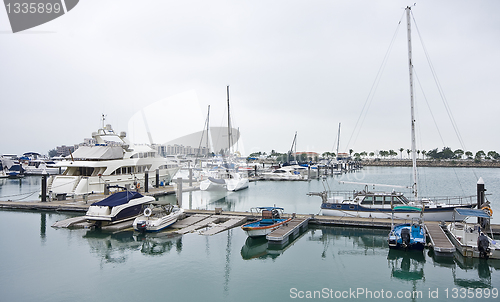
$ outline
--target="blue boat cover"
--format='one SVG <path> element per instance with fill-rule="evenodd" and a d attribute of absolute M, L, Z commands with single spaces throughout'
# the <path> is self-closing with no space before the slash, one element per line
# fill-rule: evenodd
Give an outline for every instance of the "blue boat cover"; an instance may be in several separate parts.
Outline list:
<path fill-rule="evenodd" d="M 115 193 L 104 199 L 98 202 L 91 204 L 93 206 L 109 206 L 111 207 L 120 205 L 128 203 L 130 200 L 143 197 L 144 196 L 137 192 L 123 191 L 124 192 L 119 192 Z"/>
<path fill-rule="evenodd" d="M 397 210 L 415 211 L 420 212 L 423 210 L 421 208 L 410 206 L 396 206 L 395 205 L 394 210 L 398 211 Z"/>
<path fill-rule="evenodd" d="M 483 210 L 479 209 L 461 208 L 456 208 L 455 211 L 459 214 L 465 216 L 473 217 L 490 218 L 490 216 Z"/>

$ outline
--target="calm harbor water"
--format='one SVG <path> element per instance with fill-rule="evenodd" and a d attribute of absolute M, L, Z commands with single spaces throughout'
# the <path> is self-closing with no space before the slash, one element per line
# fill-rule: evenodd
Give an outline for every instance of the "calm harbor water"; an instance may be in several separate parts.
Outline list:
<path fill-rule="evenodd" d="M 421 253 L 410 253 L 389 251 L 386 240 L 387 230 L 310 226 L 287 245 L 281 246 L 268 245 L 265 240 L 249 240 L 241 229 L 237 228 L 209 237 L 193 234 L 170 238 L 164 234 L 142 235 L 129 231 L 112 234 L 91 230 L 54 229 L 50 227 L 55 221 L 74 215 L 70 213 L 26 212 L 2 210 L 0 214 L 0 225 L 2 230 L 0 254 L 0 292 L 3 301 L 90 301 L 96 299 L 108 301 L 142 301 L 150 299 L 164 301 L 278 301 L 307 298 L 351 300 L 368 298 L 425 301 L 455 300 L 460 301 L 497 300 L 500 287 L 500 261 L 464 259 L 457 255 L 451 259 L 435 258 L 428 249 Z M 228 194 L 224 192 L 190 192 L 183 195 L 184 207 L 246 211 L 251 207 L 272 205 L 283 206 L 286 212 L 319 214 L 320 197 L 308 197 L 305 193 L 321 190 L 326 184 L 315 180 L 310 182 L 252 182 L 248 190 Z M 476 177 L 470 169 L 422 168 L 421 173 L 421 195 L 475 195 Z M 342 176 L 343 180 L 408 185 L 409 168 L 366 167 L 363 171 Z M 0 199 L 18 199 L 39 187 L 39 179 L 26 179 L 20 181 L 4 180 L 0 186 Z M 497 169 L 476 169 L 475 174 L 484 178 L 494 213 L 500 213 L 497 199 L 500 194 L 500 176 Z M 335 190 L 350 190 L 360 185 L 340 185 L 330 177 L 329 186 Z M 174 201 L 176 196 L 166 196 L 165 202 Z M 452 183 L 457 177 L 462 186 Z"/>

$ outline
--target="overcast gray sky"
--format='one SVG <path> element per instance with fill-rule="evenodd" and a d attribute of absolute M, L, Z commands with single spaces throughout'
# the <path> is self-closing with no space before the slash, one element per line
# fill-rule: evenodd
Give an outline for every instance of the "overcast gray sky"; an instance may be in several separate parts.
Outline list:
<path fill-rule="evenodd" d="M 206 1 L 129 1 L 83 0 L 67 14 L 46 24 L 15 34 L 11 32 L 5 9 L 0 9 L 0 97 L 2 106 L 0 153 L 46 152 L 59 145 L 77 144 L 99 127 L 102 112 L 117 131 L 127 131 L 128 121 L 142 107 L 183 92 L 195 89 L 203 115 L 211 104 L 211 126 L 226 126 L 226 85 L 230 85 L 233 125 L 241 130 L 246 153 L 273 150 L 285 153 L 290 147 L 296 130 L 298 151 L 335 151 L 338 123 L 342 123 L 340 146 L 341 152 L 352 148 L 355 152 L 410 148 L 410 109 L 405 24 L 397 25 L 404 16 L 404 7 L 416 1 Z M 416 29 L 413 36 L 414 64 L 419 80 L 415 85 L 417 108 L 417 149 L 424 150 L 445 147 L 500 152 L 499 129 L 500 97 L 500 1 L 449 1 L 421 0 L 412 10 L 419 32 L 461 135 L 464 147 L 458 140 L 435 84 Z M 369 94 L 396 31 L 397 35 L 373 96 Z M 164 130 L 175 132 L 179 125 L 169 124 L 169 115 L 179 114 L 173 109 L 164 113 Z M 186 120 L 186 123 L 199 123 L 202 129 L 204 121 Z M 354 129 L 362 112 L 366 113 Z"/>

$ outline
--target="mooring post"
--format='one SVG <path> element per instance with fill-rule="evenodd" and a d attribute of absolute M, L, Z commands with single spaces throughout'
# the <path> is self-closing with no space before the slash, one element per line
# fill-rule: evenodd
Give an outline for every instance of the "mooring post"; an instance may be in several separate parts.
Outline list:
<path fill-rule="evenodd" d="M 160 176 L 159 169 L 156 169 L 156 188 L 159 188 L 160 178 Z"/>
<path fill-rule="evenodd" d="M 191 167 L 189 167 L 189 186 L 192 187 L 193 172 Z"/>
<path fill-rule="evenodd" d="M 41 202 L 46 202 L 47 179 L 47 174 L 45 170 L 44 170 L 42 175 L 41 188 Z"/>
<path fill-rule="evenodd" d="M 477 208 L 480 209 L 481 209 L 485 201 L 485 196 L 484 192 L 486 191 L 484 181 L 481 176 L 477 183 Z M 479 218 L 478 216 L 478 223 L 481 225 L 483 218 Z"/>
<path fill-rule="evenodd" d="M 149 178 L 148 180 L 149 176 L 149 172 L 148 169 L 146 169 L 145 174 L 145 181 L 144 185 L 145 193 L 148 193 L 148 186 Z"/>
<path fill-rule="evenodd" d="M 178 204 L 179 208 L 182 208 L 182 190 L 183 192 L 182 185 L 182 179 L 183 178 L 179 177 L 177 179 L 177 206 Z"/>

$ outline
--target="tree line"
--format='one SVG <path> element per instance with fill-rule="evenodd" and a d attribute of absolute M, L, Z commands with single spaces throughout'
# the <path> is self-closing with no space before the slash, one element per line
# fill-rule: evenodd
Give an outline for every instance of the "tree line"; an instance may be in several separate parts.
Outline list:
<path fill-rule="evenodd" d="M 489 151 L 487 152 L 480 150 L 474 153 L 470 151 L 465 151 L 461 149 L 453 150 L 449 147 L 445 147 L 440 151 L 436 148 L 428 151 L 424 150 L 416 150 L 417 158 L 422 159 L 431 159 L 436 160 L 447 159 L 458 160 L 462 159 L 479 161 L 484 160 L 500 160 L 500 154 L 495 151 Z M 361 160 L 367 157 L 374 158 L 395 158 L 399 155 L 400 159 L 403 159 L 403 155 L 406 154 L 407 158 L 410 158 L 411 151 L 410 149 L 400 148 L 399 153 L 394 150 L 383 150 L 368 152 L 364 151 L 355 153 L 353 149 L 348 150 L 352 160 Z M 273 150 L 268 154 L 265 152 L 256 152 L 249 155 L 249 158 L 257 157 L 258 158 L 263 156 L 267 158 L 272 158 L 280 162 L 286 162 L 294 158 L 293 157 L 290 152 L 286 153 L 279 153 Z M 321 157 L 317 156 L 313 159 L 305 153 L 299 153 L 297 156 L 297 160 L 301 162 L 312 161 L 317 161 L 320 159 L 331 159 L 336 158 L 336 154 L 333 152 L 322 152 Z"/>

